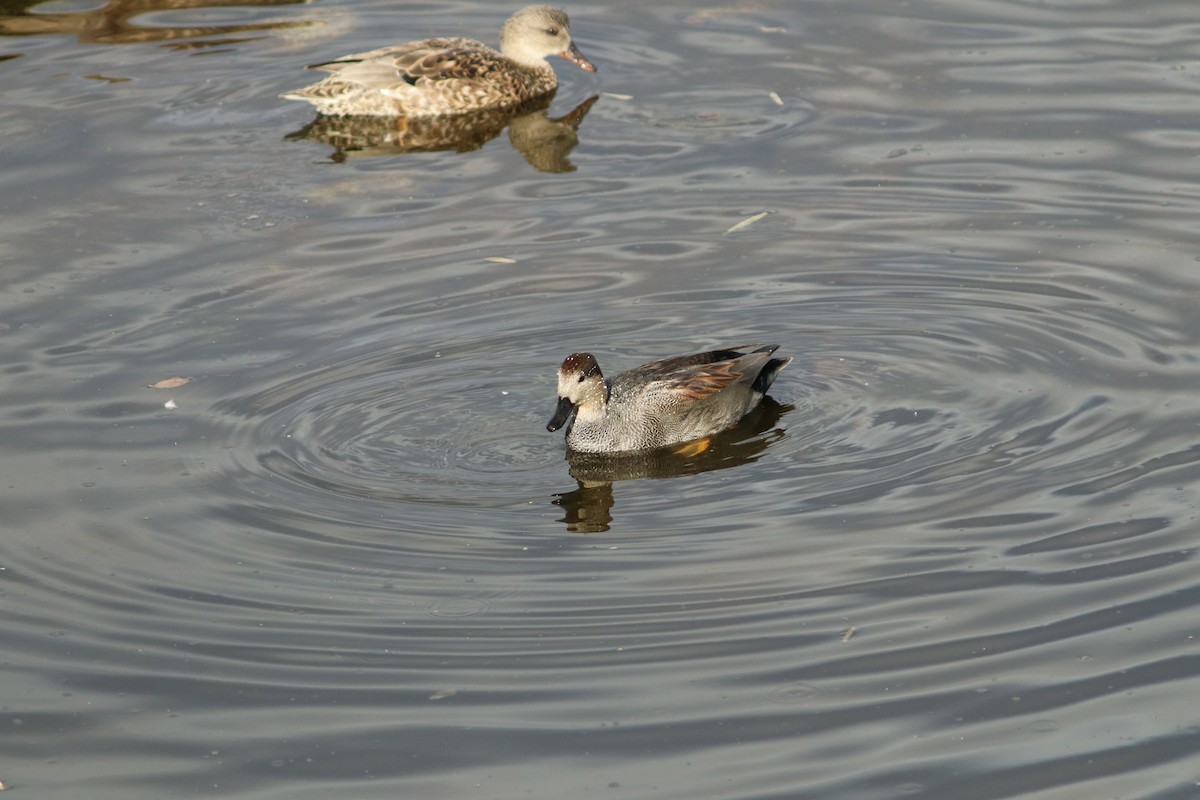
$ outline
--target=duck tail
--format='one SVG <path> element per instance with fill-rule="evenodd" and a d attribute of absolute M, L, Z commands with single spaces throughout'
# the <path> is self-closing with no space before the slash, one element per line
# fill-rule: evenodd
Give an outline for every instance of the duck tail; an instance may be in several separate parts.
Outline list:
<path fill-rule="evenodd" d="M 768 361 L 758 375 L 752 385 L 752 390 L 757 393 L 765 395 L 776 378 L 778 373 L 792 362 L 793 357 L 786 357 L 784 358 L 773 358 Z"/>

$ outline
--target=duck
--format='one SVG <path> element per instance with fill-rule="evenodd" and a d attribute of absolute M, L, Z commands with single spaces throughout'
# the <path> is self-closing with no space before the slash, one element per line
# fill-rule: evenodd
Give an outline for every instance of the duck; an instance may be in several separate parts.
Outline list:
<path fill-rule="evenodd" d="M 546 430 L 554 432 L 566 425 L 565 439 L 569 450 L 590 453 L 617 453 L 647 450 L 700 441 L 730 427 L 758 405 L 791 357 L 772 357 L 779 346 L 751 344 L 725 347 L 695 354 L 662 358 L 605 378 L 594 355 L 582 351 L 567 356 L 558 370 L 558 403 Z M 680 453 L 693 455 L 703 451 L 703 445 L 698 449 L 681 448 Z"/>
<path fill-rule="evenodd" d="M 309 102 L 324 116 L 436 117 L 517 106 L 554 93 L 559 82 L 546 57 L 555 54 L 592 73 L 597 68 L 583 56 L 571 38 L 568 16 L 562 10 L 547 6 L 529 6 L 514 13 L 501 27 L 499 52 L 480 42 L 464 38 L 434 38 L 385 47 L 309 66 L 332 74 L 306 87 L 279 95 L 283 98 Z"/>

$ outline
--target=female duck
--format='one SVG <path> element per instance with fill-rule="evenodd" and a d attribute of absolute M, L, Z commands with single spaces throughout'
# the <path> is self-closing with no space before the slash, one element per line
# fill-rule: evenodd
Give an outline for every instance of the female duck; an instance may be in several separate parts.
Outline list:
<path fill-rule="evenodd" d="M 555 91 L 558 79 L 545 57 L 556 54 L 589 71 L 596 71 L 572 42 L 567 15 L 559 9 L 543 6 L 531 6 L 520 10 L 507 20 L 500 33 L 500 53 L 475 40 L 460 38 L 435 38 L 382 48 L 309 67 L 333 73 L 319 82 L 280 96 L 310 102 L 321 114 L 420 117 L 449 115 L 516 106 Z"/>

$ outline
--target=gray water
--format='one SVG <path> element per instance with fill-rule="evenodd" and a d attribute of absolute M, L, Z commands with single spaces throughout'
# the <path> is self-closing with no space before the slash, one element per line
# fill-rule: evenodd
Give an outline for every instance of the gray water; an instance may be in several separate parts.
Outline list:
<path fill-rule="evenodd" d="M 462 798 L 1192 798 L 1200 781 L 1197 512 L 1200 483 L 1200 237 L 1200 23 L 1190 0 L 1027 3 L 1013 0 L 568 5 L 576 41 L 600 72 L 555 62 L 562 84 L 551 108 L 454 151 L 404 152 L 378 133 L 315 137 L 309 108 L 275 96 L 314 79 L 301 65 L 408 39 L 447 33 L 493 40 L 510 4 L 331 2 L 169 8 L 113 2 L 6 4 L 0 24 L 0 241 L 4 290 L 0 297 L 0 778 L 18 798 Z M 547 434 L 558 362 L 585 348 L 610 372 L 665 355 L 754 340 L 795 356 L 763 410 L 697 456 L 614 465 L 566 458 L 561 435 Z"/>

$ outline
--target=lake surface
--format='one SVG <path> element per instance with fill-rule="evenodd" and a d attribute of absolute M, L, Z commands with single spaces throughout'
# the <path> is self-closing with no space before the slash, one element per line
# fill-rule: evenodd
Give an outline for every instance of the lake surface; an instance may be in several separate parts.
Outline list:
<path fill-rule="evenodd" d="M 598 73 L 554 61 L 562 84 L 552 104 L 453 151 L 396 145 L 394 130 L 320 130 L 309 107 L 276 96 L 316 79 L 301 66 L 397 41 L 446 34 L 494 40 L 512 6 L 492 3 L 131 4 L 6 3 L 0 22 L 0 249 L 4 290 L 0 297 L 0 779 L 18 798 L 467 798 L 1196 798 L 1200 780 L 1198 503 L 1200 499 L 1200 26 L 1192 0 L 792 2 L 567 5 L 576 41 Z M 795 357 L 761 411 L 693 458 L 567 459 L 561 434 L 547 434 L 561 358 L 586 348 L 611 372 L 666 355 L 761 340 Z"/>

